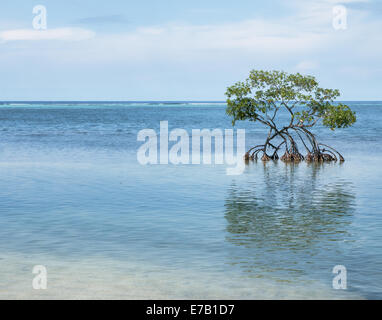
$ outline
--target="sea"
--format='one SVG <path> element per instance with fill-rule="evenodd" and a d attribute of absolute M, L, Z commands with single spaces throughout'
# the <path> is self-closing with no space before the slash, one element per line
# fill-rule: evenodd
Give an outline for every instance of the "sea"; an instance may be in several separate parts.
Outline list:
<path fill-rule="evenodd" d="M 241 174 L 227 175 L 228 164 L 215 163 L 207 164 L 141 163 L 136 155 L 144 143 L 137 138 L 140 131 L 149 128 L 159 135 L 161 121 L 167 121 L 170 131 L 176 128 L 184 129 L 191 137 L 192 129 L 234 129 L 244 129 L 246 148 L 263 143 L 268 131 L 259 123 L 251 121 L 237 122 L 233 128 L 231 118 L 225 113 L 226 102 L 186 101 L 169 102 L 161 101 L 68 101 L 64 102 L 24 101 L 2 101 L 0 108 L 0 299 L 382 299 L 382 101 L 345 101 L 356 113 L 357 121 L 352 127 L 333 131 L 318 125 L 312 129 L 319 141 L 334 147 L 344 156 L 345 162 L 316 163 L 296 163 L 249 161 Z M 46 276 L 46 286 L 36 286 L 37 277 Z M 280 114 L 280 121 L 286 120 L 287 114 Z"/>

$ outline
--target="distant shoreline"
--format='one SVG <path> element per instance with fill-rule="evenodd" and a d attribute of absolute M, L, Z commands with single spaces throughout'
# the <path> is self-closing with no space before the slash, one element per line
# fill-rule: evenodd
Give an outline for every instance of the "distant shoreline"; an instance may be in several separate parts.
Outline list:
<path fill-rule="evenodd" d="M 20 105 L 25 104 L 29 105 L 40 104 L 54 105 L 81 104 L 158 104 L 171 105 L 194 104 L 225 104 L 227 101 L 222 101 L 214 100 L 210 101 L 206 100 L 188 100 L 180 101 L 152 100 L 128 100 L 124 101 L 120 100 L 4 100 L 0 101 L 0 105 Z M 335 102 L 349 103 L 347 102 L 358 103 L 365 103 L 382 102 L 382 100 L 342 100 Z"/>
<path fill-rule="evenodd" d="M 86 100 L 76 101 L 75 100 L 71 101 L 59 100 L 61 101 L 50 101 L 46 100 L 36 101 L 10 101 L 6 100 L 4 101 L 0 101 L 0 104 L 90 104 L 88 103 L 97 104 L 105 104 L 109 103 L 112 104 L 130 104 L 151 103 L 160 104 L 158 103 L 165 104 L 180 104 L 203 103 L 226 103 L 226 101 L 170 101 L 134 101 L 119 101 L 121 100 L 114 101 L 110 100 L 110 101 L 97 100 L 95 101 L 91 100 L 87 101 Z"/>

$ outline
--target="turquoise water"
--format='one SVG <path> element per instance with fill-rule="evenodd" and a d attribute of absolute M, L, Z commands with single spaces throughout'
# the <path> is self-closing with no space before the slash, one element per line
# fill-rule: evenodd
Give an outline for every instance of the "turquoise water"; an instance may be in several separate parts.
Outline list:
<path fill-rule="evenodd" d="M 0 298 L 331 298 L 382 298 L 382 217 L 381 212 L 382 102 L 350 102 L 351 107 L 357 112 L 358 121 L 354 127 L 333 133 L 321 127 L 314 129 L 320 140 L 337 148 L 347 158 L 344 163 L 315 164 L 249 163 L 241 176 L 226 176 L 225 165 L 139 165 L 136 153 L 142 142 L 137 141 L 137 134 L 140 129 L 153 128 L 159 133 L 159 121 L 167 120 L 170 128 L 199 129 L 232 128 L 223 103 L 167 103 L 7 104 L 0 106 Z M 46 265 L 48 272 L 48 290 L 31 290 L 33 265 Z M 262 127 L 253 123 L 240 123 L 237 127 L 246 129 L 247 147 L 263 141 L 265 133 Z M 332 285 L 334 265 L 344 265 L 347 270 L 347 290 L 333 290 Z"/>

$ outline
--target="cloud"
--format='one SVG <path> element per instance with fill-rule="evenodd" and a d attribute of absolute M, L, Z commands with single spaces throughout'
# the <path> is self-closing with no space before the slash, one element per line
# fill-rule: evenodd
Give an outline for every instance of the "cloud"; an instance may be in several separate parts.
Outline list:
<path fill-rule="evenodd" d="M 271 65 L 275 68 L 284 68 L 288 66 L 291 70 L 308 71 L 317 71 L 329 64 L 346 65 L 354 63 L 369 65 L 369 61 L 380 61 L 379 57 L 382 52 L 382 36 L 379 32 L 382 28 L 382 21 L 369 18 L 363 10 L 349 9 L 348 30 L 335 31 L 332 25 L 333 14 L 332 7 L 340 2 L 334 0 L 314 1 L 294 0 L 289 4 L 295 9 L 292 15 L 274 18 L 255 18 L 237 22 L 208 24 L 165 23 L 142 26 L 127 32 L 100 32 L 96 34 L 91 30 L 80 28 L 67 28 L 49 29 L 44 31 L 20 29 L 0 32 L 0 40 L 11 42 L 17 40 L 66 40 L 53 43 L 46 41 L 43 53 L 38 45 L 23 43 L 25 50 L 13 50 L 10 44 L 7 52 L 14 57 L 44 55 L 45 61 L 55 62 L 58 58 L 64 63 L 80 65 L 118 64 L 131 65 L 135 68 L 137 64 L 146 65 L 188 66 L 194 64 L 200 64 L 233 69 L 241 64 L 245 68 L 255 65 L 262 68 Z M 125 18 L 118 15 L 83 18 L 82 23 L 106 22 Z M 350 0 L 342 0 L 341 3 L 349 4 L 358 2 Z M 74 40 L 88 40 L 83 42 Z"/>
<path fill-rule="evenodd" d="M 299 71 L 304 72 L 313 70 L 318 69 L 319 64 L 317 62 L 313 61 L 305 60 L 306 61 L 301 61 L 301 62 L 297 64 L 296 69 Z"/>
<path fill-rule="evenodd" d="M 89 40 L 71 45 L 63 41 L 61 45 L 47 43 L 43 53 L 48 60 L 56 61 L 57 56 L 64 62 L 81 64 L 122 63 L 133 65 L 137 62 L 148 64 L 165 63 L 173 65 L 177 63 L 188 64 L 201 62 L 226 65 L 234 62 L 236 66 L 242 61 L 248 65 L 249 61 L 264 65 L 271 63 L 276 67 L 285 65 L 302 71 L 318 69 L 324 66 L 323 60 L 332 60 L 333 55 L 344 61 L 355 56 L 359 59 L 366 56 L 371 57 L 377 56 L 382 52 L 381 35 L 375 30 L 381 30 L 382 24 L 379 20 L 371 20 L 362 13 L 358 12 L 349 18 L 347 30 L 337 31 L 332 26 L 333 13 L 331 8 L 339 2 L 333 0 L 311 1 L 293 0 L 290 5 L 295 9 L 294 15 L 274 18 L 258 18 L 228 23 L 202 24 L 168 23 L 142 26 L 127 32 L 110 33 L 101 32 L 96 35 L 93 31 L 80 28 L 71 28 L 49 29 L 45 31 L 27 30 L 11 30 L 0 32 L 0 39 L 4 41 L 23 40 Z M 81 19 L 83 23 L 91 23 L 124 20 L 122 15 L 108 15 Z M 342 3 L 359 3 L 353 0 L 343 0 Z M 40 49 L 30 45 L 30 52 Z M 27 55 L 27 50 L 16 54 Z M 364 44 L 354 46 L 354 42 Z"/>
<path fill-rule="evenodd" d="M 269 21 L 258 19 L 254 19 L 241 22 L 209 25 L 167 24 L 141 27 L 130 32 L 111 35 L 100 35 L 93 42 L 88 44 L 86 48 L 92 47 L 97 54 L 92 58 L 120 60 L 135 59 L 141 60 L 151 58 L 155 60 L 162 59 L 172 59 L 179 60 L 199 58 L 204 60 L 209 59 L 215 60 L 224 55 L 233 57 L 236 53 L 239 56 L 245 55 L 255 57 L 265 56 L 269 58 L 279 57 L 281 53 L 285 56 L 298 53 L 319 52 L 325 44 L 331 41 L 330 36 L 323 33 L 318 33 L 308 28 L 301 28 L 297 26 L 292 26 L 286 21 Z"/>
<path fill-rule="evenodd" d="M 29 89 L 28 80 L 43 70 L 46 75 L 41 81 L 48 86 L 57 82 L 67 84 L 68 90 L 80 90 L 83 95 L 99 92 L 92 87 L 109 87 L 109 91 L 121 96 L 128 92 L 140 92 L 142 97 L 174 97 L 175 91 L 179 90 L 178 97 L 193 91 L 195 96 L 218 97 L 227 84 L 247 76 L 248 69 L 279 69 L 291 72 L 297 71 L 314 75 L 328 87 L 341 85 L 350 98 L 363 92 L 371 97 L 380 97 L 378 84 L 382 74 L 382 20 L 368 9 L 376 6 L 375 2 L 363 2 L 347 0 L 324 0 L 320 1 L 292 0 L 288 3 L 287 15 L 267 16 L 256 14 L 252 18 L 239 21 L 201 24 L 199 19 L 195 23 L 175 22 L 143 24 L 135 28 L 116 28 L 112 25 L 109 31 L 103 24 L 97 34 L 87 29 L 77 28 L 49 29 L 45 31 L 27 30 L 9 30 L 0 32 L 0 63 L 11 77 L 16 77 L 14 83 Z M 335 30 L 332 25 L 333 5 L 342 4 L 348 8 L 347 30 Z M 100 16 L 81 19 L 77 23 L 94 24 L 89 29 L 96 29 L 98 24 L 121 20 L 123 16 Z M 72 82 L 74 73 L 78 86 L 73 89 Z M 47 40 L 42 43 L 38 41 L 19 41 L 15 40 Z M 27 67 L 30 71 L 24 72 Z"/>
<path fill-rule="evenodd" d="M 54 29 L 41 30 L 25 29 L 19 29 L 0 31 L 0 41 L 23 41 L 50 40 L 78 41 L 83 40 L 90 39 L 96 36 L 94 32 L 86 29 L 78 28 L 58 28 Z"/>
<path fill-rule="evenodd" d="M 81 64 L 116 63 L 134 64 L 138 62 L 148 64 L 152 64 L 165 62 L 173 65 L 179 63 L 186 64 L 211 61 L 212 65 L 245 62 L 247 66 L 249 61 L 264 65 L 271 63 L 276 67 L 286 65 L 302 71 L 317 69 L 319 62 L 320 68 L 324 66 L 323 60 L 331 60 L 333 55 L 345 61 L 351 57 L 377 56 L 382 52 L 381 37 L 377 30 L 381 30 L 382 23 L 376 20 L 372 21 L 362 14 L 352 15 L 348 22 L 348 30 L 335 31 L 332 26 L 333 13 L 331 9 L 334 1 L 328 1 L 318 5 L 315 1 L 312 8 L 298 0 L 294 1 L 302 4 L 293 16 L 279 17 L 275 19 L 252 19 L 238 22 L 200 25 L 170 23 L 142 26 L 128 32 L 110 33 L 95 33 L 86 29 L 72 28 L 51 29 L 46 31 L 24 30 L 5 31 L 0 33 L 0 40 L 47 40 L 51 39 L 70 40 L 89 40 L 71 45 L 65 42 L 58 46 L 47 43 L 43 54 L 54 62 L 58 56 L 64 62 Z M 25 50 L 19 55 L 27 55 Z M 354 46 L 356 42 L 364 45 Z M 31 44 L 30 53 L 34 50 Z"/>
<path fill-rule="evenodd" d="M 88 17 L 76 20 L 74 23 L 78 24 L 95 25 L 99 26 L 97 25 L 103 24 L 101 25 L 108 24 L 125 24 L 129 22 L 127 18 L 125 16 L 115 14 L 117 15 L 108 15 L 100 16 Z"/>
<path fill-rule="evenodd" d="M 339 3 L 335 0 L 311 1 L 294 0 L 289 4 L 295 8 L 295 13 L 289 16 L 263 19 L 259 18 L 236 22 L 228 23 L 196 25 L 188 24 L 170 23 L 142 26 L 128 32 L 110 33 L 100 32 L 96 38 L 94 32 L 86 29 L 78 28 L 67 28 L 49 29 L 44 31 L 30 30 L 11 30 L 0 32 L 0 39 L 4 41 L 25 40 L 90 40 L 80 46 L 75 45 L 75 49 L 66 43 L 59 47 L 52 45 L 52 56 L 62 55 L 64 60 L 90 63 L 104 61 L 154 61 L 163 60 L 174 61 L 194 59 L 216 61 L 224 56 L 228 58 L 237 56 L 266 61 L 277 59 L 289 60 L 296 69 L 314 69 L 318 66 L 311 62 L 318 60 L 308 55 L 325 55 L 329 47 L 344 50 L 346 45 L 359 41 L 365 42 L 364 34 L 370 34 L 369 28 L 373 23 L 373 30 L 380 30 L 381 25 L 380 21 L 367 21 L 367 17 L 362 14 L 358 14 L 351 17 L 348 22 L 349 30 L 338 32 L 332 28 L 332 6 Z M 123 15 L 106 15 L 79 19 L 79 23 L 91 24 L 121 22 L 126 20 Z M 369 44 L 365 47 L 359 46 L 351 50 L 364 51 L 374 44 Z M 367 1 L 343 0 L 340 3 L 367 3 Z M 381 46 L 374 45 L 373 55 L 379 54 Z M 46 54 L 49 55 L 49 47 L 46 47 Z"/>

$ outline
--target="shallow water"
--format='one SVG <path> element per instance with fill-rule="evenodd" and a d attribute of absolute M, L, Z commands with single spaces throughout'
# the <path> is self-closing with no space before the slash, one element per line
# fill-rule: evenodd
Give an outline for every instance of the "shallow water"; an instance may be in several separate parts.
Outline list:
<path fill-rule="evenodd" d="M 241 176 L 226 176 L 225 165 L 139 165 L 135 153 L 142 143 L 137 141 L 138 130 L 151 127 L 159 132 L 159 122 L 167 119 L 170 128 L 198 129 L 231 128 L 230 120 L 225 114 L 223 104 L 94 104 L 0 105 L 0 273 L 0 298 L 364 298 L 373 299 L 382 298 L 382 269 L 381 162 L 382 102 L 351 102 L 351 106 L 357 111 L 358 121 L 354 127 L 336 132 L 319 127 L 315 130 L 321 141 L 337 147 L 346 159 L 345 163 L 318 164 L 250 163 Z M 32 290 L 33 265 L 45 265 L 48 270 L 48 290 Z M 238 128 L 246 128 L 247 146 L 261 142 L 265 135 L 262 127 L 252 123 L 239 123 Z M 334 265 L 344 265 L 347 270 L 347 290 L 333 290 L 332 285 Z"/>

